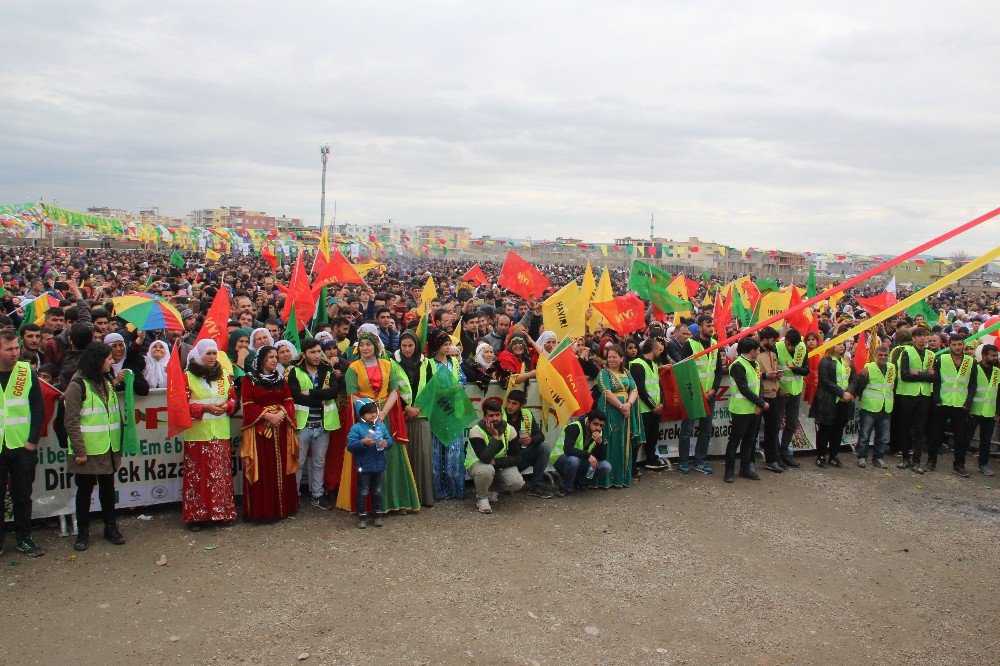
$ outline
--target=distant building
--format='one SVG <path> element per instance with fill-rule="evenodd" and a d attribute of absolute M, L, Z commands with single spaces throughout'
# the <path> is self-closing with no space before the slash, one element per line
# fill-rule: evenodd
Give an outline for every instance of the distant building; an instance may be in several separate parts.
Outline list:
<path fill-rule="evenodd" d="M 220 208 L 192 210 L 185 218 L 185 223 L 189 226 L 211 228 L 220 227 L 225 228 L 270 230 L 280 228 L 302 226 L 302 220 L 298 218 L 290 218 L 284 215 L 279 218 L 262 211 L 256 211 L 246 210 L 238 206 L 224 206 Z"/>
<path fill-rule="evenodd" d="M 404 242 L 403 236 L 407 236 L 414 242 L 417 233 L 412 229 L 395 224 L 389 222 L 363 225 L 347 224 L 339 224 L 336 228 L 337 232 L 350 237 L 359 237 L 367 241 L 373 238 L 379 243 L 396 245 Z"/>
<path fill-rule="evenodd" d="M 419 244 L 434 245 L 441 245 L 439 239 L 443 239 L 446 247 L 452 248 L 467 247 L 471 241 L 471 229 L 464 227 L 441 225 L 421 225 L 416 228 L 417 237 L 413 240 Z"/>

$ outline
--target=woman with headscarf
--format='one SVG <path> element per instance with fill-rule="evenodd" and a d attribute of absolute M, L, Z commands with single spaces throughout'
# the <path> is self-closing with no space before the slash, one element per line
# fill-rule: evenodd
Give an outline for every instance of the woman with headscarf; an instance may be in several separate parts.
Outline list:
<path fill-rule="evenodd" d="M 506 373 L 502 369 L 496 359 L 496 355 L 492 346 L 487 342 L 481 342 L 476 347 L 475 354 L 463 363 L 462 369 L 468 380 L 482 390 L 484 394 L 488 391 L 490 382 L 494 380 L 501 383 Z"/>
<path fill-rule="evenodd" d="M 558 338 L 556 332 L 549 330 L 544 330 L 538 337 L 534 344 L 535 349 L 538 355 L 547 355 L 553 351 L 558 345 Z M 533 361 L 537 364 L 537 358 Z"/>
<path fill-rule="evenodd" d="M 265 328 L 257 328 L 252 330 L 249 337 L 248 353 L 245 361 L 244 370 L 248 372 L 246 365 L 253 367 L 255 358 L 260 348 L 264 346 L 269 346 L 273 348 L 275 346 L 275 342 L 270 332 Z"/>
<path fill-rule="evenodd" d="M 249 351 L 250 333 L 249 329 L 239 328 L 232 331 L 229 335 L 227 349 L 226 353 L 230 360 L 233 370 L 233 378 L 239 389 L 239 382 L 246 373 L 247 362 L 249 358 Z"/>
<path fill-rule="evenodd" d="M 512 332 L 508 339 L 505 349 L 497 355 L 497 362 L 506 374 L 508 384 L 512 386 L 524 382 L 523 390 L 527 391 L 528 381 L 535 377 L 536 371 L 530 368 L 532 364 L 532 360 L 529 350 L 529 338 L 524 332 Z"/>
<path fill-rule="evenodd" d="M 161 340 L 153 341 L 145 357 L 145 367 L 143 371 L 143 375 L 150 389 L 161 389 L 166 388 L 166 371 L 170 356 L 170 350 L 167 344 Z"/>
<path fill-rule="evenodd" d="M 113 362 L 108 377 L 117 392 L 125 391 L 125 370 L 131 370 L 133 374 L 133 391 L 135 395 L 146 396 L 149 392 L 149 386 L 144 375 L 145 364 L 144 359 L 137 349 L 127 349 L 125 341 L 122 335 L 118 333 L 109 333 L 103 337 L 103 342 L 111 348 Z"/>
<path fill-rule="evenodd" d="M 276 342 L 274 346 L 277 352 L 279 368 L 282 374 L 287 376 L 293 364 L 298 357 L 298 353 L 293 343 L 287 340 L 283 339 Z"/>
<path fill-rule="evenodd" d="M 466 474 L 464 437 L 460 436 L 450 442 L 442 442 L 432 434 L 432 467 L 436 499 L 465 499 L 465 480 Z M 428 334 L 428 349 L 434 374 L 441 372 L 451 372 L 458 383 L 465 387 L 466 378 L 460 367 L 460 353 L 451 336 L 443 329 L 433 329 Z"/>
<path fill-rule="evenodd" d="M 254 361 L 242 381 L 241 396 L 243 416 L 241 449 L 240 453 L 244 466 L 243 518 L 259 522 L 279 519 L 294 513 L 299 509 L 299 496 L 296 478 L 298 463 L 298 444 L 295 428 L 294 403 L 286 381 L 278 369 L 277 352 L 271 345 L 258 347 Z"/>
<path fill-rule="evenodd" d="M 230 416 L 236 412 L 237 400 L 232 381 L 218 361 L 218 345 L 213 339 L 204 339 L 197 342 L 188 356 L 187 369 L 189 408 L 192 425 L 184 433 L 184 473 L 182 487 L 182 520 L 191 531 L 200 531 L 206 523 L 232 524 L 236 518 L 231 460 Z"/>
<path fill-rule="evenodd" d="M 349 411 L 345 414 L 349 420 L 344 426 L 348 429 L 354 424 L 356 417 L 353 401 L 359 398 L 367 398 L 375 400 L 379 407 L 379 418 L 384 420 L 395 442 L 405 444 L 408 440 L 402 405 L 399 400 L 398 386 L 401 381 L 408 381 L 398 365 L 394 365 L 390 359 L 385 357 L 379 335 L 370 331 L 366 323 L 359 332 L 356 348 L 358 356 L 349 366 L 345 376 L 346 392 L 352 399 Z M 385 473 L 383 494 L 385 511 L 419 511 L 420 505 L 416 485 L 405 446 L 397 446 L 387 450 L 387 468 Z M 360 509 L 355 507 L 357 478 L 352 455 L 346 451 L 336 507 L 353 512 Z"/>
<path fill-rule="evenodd" d="M 405 382 L 400 379 L 397 384 L 404 415 L 409 442 L 405 444 L 413 472 L 421 505 L 427 507 L 433 507 L 435 499 L 432 459 L 433 447 L 429 421 L 413 403 L 428 381 L 433 377 L 434 365 L 432 360 L 425 358 L 419 349 L 420 345 L 418 338 L 412 331 L 406 330 L 400 336 L 400 348 L 393 355 L 394 362 L 406 377 Z"/>

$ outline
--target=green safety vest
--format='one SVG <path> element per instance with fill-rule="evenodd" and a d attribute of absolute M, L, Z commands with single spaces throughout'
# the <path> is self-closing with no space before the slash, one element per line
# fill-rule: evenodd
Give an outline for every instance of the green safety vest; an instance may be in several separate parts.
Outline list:
<path fill-rule="evenodd" d="M 643 368 L 645 377 L 644 385 L 647 392 L 654 405 L 660 404 L 661 394 L 658 373 L 653 363 L 641 356 L 630 361 L 630 366 L 637 365 Z M 655 411 L 651 408 L 647 407 L 643 400 L 639 400 L 639 410 L 640 414 Z"/>
<path fill-rule="evenodd" d="M 796 346 L 793 354 L 787 351 L 787 345 L 783 342 L 776 345 L 778 363 L 786 367 L 779 380 L 779 387 L 789 395 L 798 395 L 802 393 L 804 388 L 804 376 L 793 374 L 789 368 L 801 366 L 806 359 L 807 349 L 806 344 L 800 341 Z"/>
<path fill-rule="evenodd" d="M 93 390 L 87 380 L 82 380 L 84 393 L 80 413 L 80 427 L 87 456 L 101 455 L 110 451 L 119 452 L 121 447 L 121 419 L 118 397 L 110 381 L 105 381 L 108 394 L 108 403 L 104 403 L 97 392 Z"/>
<path fill-rule="evenodd" d="M 23 361 L 17 361 L 12 370 L 6 387 L 0 395 L 0 452 L 5 447 L 11 449 L 22 448 L 27 441 L 30 429 L 31 416 L 30 412 L 29 397 L 32 386 L 32 378 L 30 365 Z"/>
<path fill-rule="evenodd" d="M 201 405 L 224 405 L 228 402 L 231 384 L 228 374 L 222 373 L 222 378 L 209 383 L 188 371 L 187 376 L 189 388 L 191 395 L 190 403 Z M 192 426 L 184 432 L 184 441 L 207 441 L 215 439 L 226 440 L 230 438 L 230 414 L 215 415 L 206 412 L 200 419 L 192 419 Z"/>
<path fill-rule="evenodd" d="M 836 383 L 838 387 L 845 391 L 848 387 L 850 374 L 846 359 L 842 357 L 838 359 L 831 357 L 835 364 L 836 368 Z M 838 403 L 842 401 L 838 396 L 837 401 Z"/>
<path fill-rule="evenodd" d="M 910 370 L 926 370 L 931 368 L 933 364 L 934 353 L 926 348 L 923 352 L 923 360 L 918 354 L 915 348 L 911 345 L 905 345 L 902 349 L 902 353 L 907 354 L 909 366 Z M 897 395 L 912 396 L 930 396 L 932 392 L 932 382 L 928 381 L 913 382 L 900 380 L 897 384 L 896 391 Z"/>
<path fill-rule="evenodd" d="M 992 419 L 997 413 L 996 406 L 998 390 L 998 384 L 1000 384 L 1000 367 L 993 367 L 988 379 L 981 365 L 977 363 L 977 389 L 975 394 L 971 411 L 973 415 Z"/>
<path fill-rule="evenodd" d="M 554 464 L 558 458 L 564 454 L 565 448 L 565 427 L 557 439 L 553 449 L 550 455 L 550 463 Z M 584 430 L 587 426 L 583 420 L 574 421 L 579 424 L 579 433 L 574 443 L 574 448 L 580 449 L 584 449 L 583 445 L 584 437 Z M 596 443 L 592 439 L 590 444 L 585 450 L 591 454 L 596 447 Z"/>
<path fill-rule="evenodd" d="M 733 363 L 743 365 L 745 370 L 748 386 L 752 393 L 759 396 L 761 386 L 759 369 L 756 362 L 750 362 L 744 356 L 739 356 Z M 732 414 L 753 414 L 758 406 L 753 402 L 745 397 L 741 391 L 734 385 L 732 395 L 730 399 L 729 409 Z"/>
<path fill-rule="evenodd" d="M 331 431 L 339 429 L 340 425 L 338 407 L 335 399 L 323 401 L 322 409 L 324 430 Z M 309 406 L 295 404 L 296 430 L 304 429 L 308 420 Z M 307 372 L 296 366 L 292 370 L 297 376 L 300 388 L 303 391 L 315 388 L 313 383 Z M 329 383 L 332 373 L 328 372 L 325 379 L 323 388 L 328 388 Z"/>
<path fill-rule="evenodd" d="M 521 411 L 521 426 L 520 430 L 526 434 L 531 435 L 533 420 L 532 412 L 529 409 L 522 407 Z"/>
<path fill-rule="evenodd" d="M 887 363 L 886 372 L 884 376 L 877 363 L 871 361 L 865 365 L 869 380 L 861 396 L 861 409 L 873 413 L 881 413 L 883 409 L 887 413 L 892 413 L 894 401 L 894 387 L 897 373 L 896 366 L 892 363 Z"/>
<path fill-rule="evenodd" d="M 973 357 L 963 354 L 961 366 L 956 368 L 950 353 L 941 357 L 940 370 L 941 377 L 940 394 L 942 406 L 961 407 L 965 405 L 968 395 L 968 389 L 972 371 L 975 361 Z"/>
<path fill-rule="evenodd" d="M 488 443 L 490 439 L 488 434 L 478 423 L 469 431 L 469 441 L 466 448 L 465 469 L 471 469 L 475 463 L 481 462 L 474 450 L 471 443 L 471 439 L 478 436 Z M 500 439 L 502 443 L 502 447 L 493 458 L 503 457 L 507 452 L 511 427 L 503 420 L 501 424 L 503 428 L 500 433 Z"/>
<path fill-rule="evenodd" d="M 718 349 L 708 354 L 700 356 L 695 359 L 695 363 L 699 373 L 703 390 L 707 394 L 713 387 L 718 359 Z M 705 349 L 699 339 L 692 338 L 688 341 L 693 351 L 696 355 Z M 714 346 L 716 343 L 716 339 L 712 338 L 709 346 Z"/>

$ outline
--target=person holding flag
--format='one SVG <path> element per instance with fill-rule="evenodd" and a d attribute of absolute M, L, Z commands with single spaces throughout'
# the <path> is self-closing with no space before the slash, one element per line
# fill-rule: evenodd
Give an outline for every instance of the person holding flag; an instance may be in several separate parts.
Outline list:
<path fill-rule="evenodd" d="M 800 407 L 805 387 L 805 380 L 810 374 L 806 344 L 802 339 L 802 334 L 794 328 L 789 328 L 780 342 L 776 346 L 778 367 L 782 372 L 779 382 L 779 389 L 769 411 L 774 411 L 775 415 L 767 415 L 766 420 L 773 418 L 775 423 L 779 424 L 780 436 L 778 463 L 786 469 L 799 467 L 800 463 L 796 462 L 791 447 L 791 441 L 799 427 L 799 417 Z"/>
<path fill-rule="evenodd" d="M 872 463 L 877 468 L 885 470 L 888 466 L 882 461 L 886 452 L 894 401 L 898 372 L 895 364 L 889 361 L 890 349 L 886 346 L 881 346 L 876 349 L 874 361 L 870 361 L 857 373 L 850 385 L 849 391 L 852 395 L 860 396 L 860 420 L 857 447 L 858 466 L 865 469 L 873 431 L 875 440 Z"/>
<path fill-rule="evenodd" d="M 712 475 L 713 469 L 707 462 L 708 450 L 713 430 L 713 415 L 716 396 L 721 385 L 723 374 L 723 358 L 717 350 L 697 357 L 695 363 L 701 383 L 702 392 L 707 405 L 706 416 L 700 419 L 684 419 L 681 424 L 678 443 L 679 461 L 679 470 L 683 475 L 689 472 L 689 462 L 690 440 L 694 433 L 694 427 L 697 422 L 699 432 L 695 449 L 695 471 Z M 698 335 L 684 342 L 682 350 L 685 359 L 716 345 L 714 318 L 706 313 L 697 317 Z"/>
<path fill-rule="evenodd" d="M 818 390 L 809 414 L 817 423 L 817 452 L 816 465 L 824 469 L 829 465 L 839 468 L 844 467 L 837 454 L 840 448 L 844 430 L 851 418 L 854 395 L 848 390 L 856 372 L 853 365 L 845 356 L 846 344 L 840 343 L 828 348 L 818 366 Z"/>
<path fill-rule="evenodd" d="M 232 380 L 218 361 L 219 350 L 216 341 L 206 337 L 195 344 L 187 358 L 186 378 L 191 426 L 184 431 L 184 470 L 182 490 L 182 520 L 191 531 L 199 531 L 207 524 L 218 523 L 231 526 L 237 519 L 232 476 L 230 418 L 237 410 L 237 399 Z"/>

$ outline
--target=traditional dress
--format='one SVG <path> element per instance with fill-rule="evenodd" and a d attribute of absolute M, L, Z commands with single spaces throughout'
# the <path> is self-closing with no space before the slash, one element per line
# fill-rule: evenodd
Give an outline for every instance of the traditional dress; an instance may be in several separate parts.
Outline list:
<path fill-rule="evenodd" d="M 611 473 L 599 482 L 595 483 L 593 487 L 629 487 L 632 481 L 631 449 L 644 441 L 642 428 L 637 404 L 633 405 L 627 420 L 622 416 L 621 412 L 609 403 L 605 391 L 611 391 L 621 403 L 627 402 L 630 393 L 636 387 L 629 373 L 615 373 L 606 368 L 601 370 L 598 376 L 598 383 L 601 393 L 596 406 L 608 416 L 603 431 L 603 439 L 606 446 L 608 462 L 612 465 Z"/>
<path fill-rule="evenodd" d="M 242 379 L 241 393 L 243 413 L 242 440 L 240 453 L 244 466 L 243 516 L 247 520 L 266 521 L 282 518 L 299 510 L 299 497 L 296 479 L 298 464 L 298 442 L 295 430 L 294 406 L 287 382 L 279 374 L 275 380 L 262 382 L 258 373 L 252 372 Z M 275 427 L 262 418 L 263 414 L 283 410 L 287 415 L 281 426 Z M 265 346 L 258 350 L 257 366 L 272 348 Z"/>
<path fill-rule="evenodd" d="M 428 419 L 422 415 L 406 421 L 406 427 L 409 441 L 405 444 L 422 506 L 433 507 L 435 500 L 432 457 L 433 453 L 432 436 Z M 416 352 L 410 357 L 405 356 L 398 350 L 393 354 L 395 363 L 406 376 L 406 382 L 398 381 L 397 389 L 405 405 L 411 405 L 433 375 L 433 361 Z M 409 336 L 419 348 L 419 342 L 414 334 L 406 331 L 399 336 L 401 341 Z"/>

